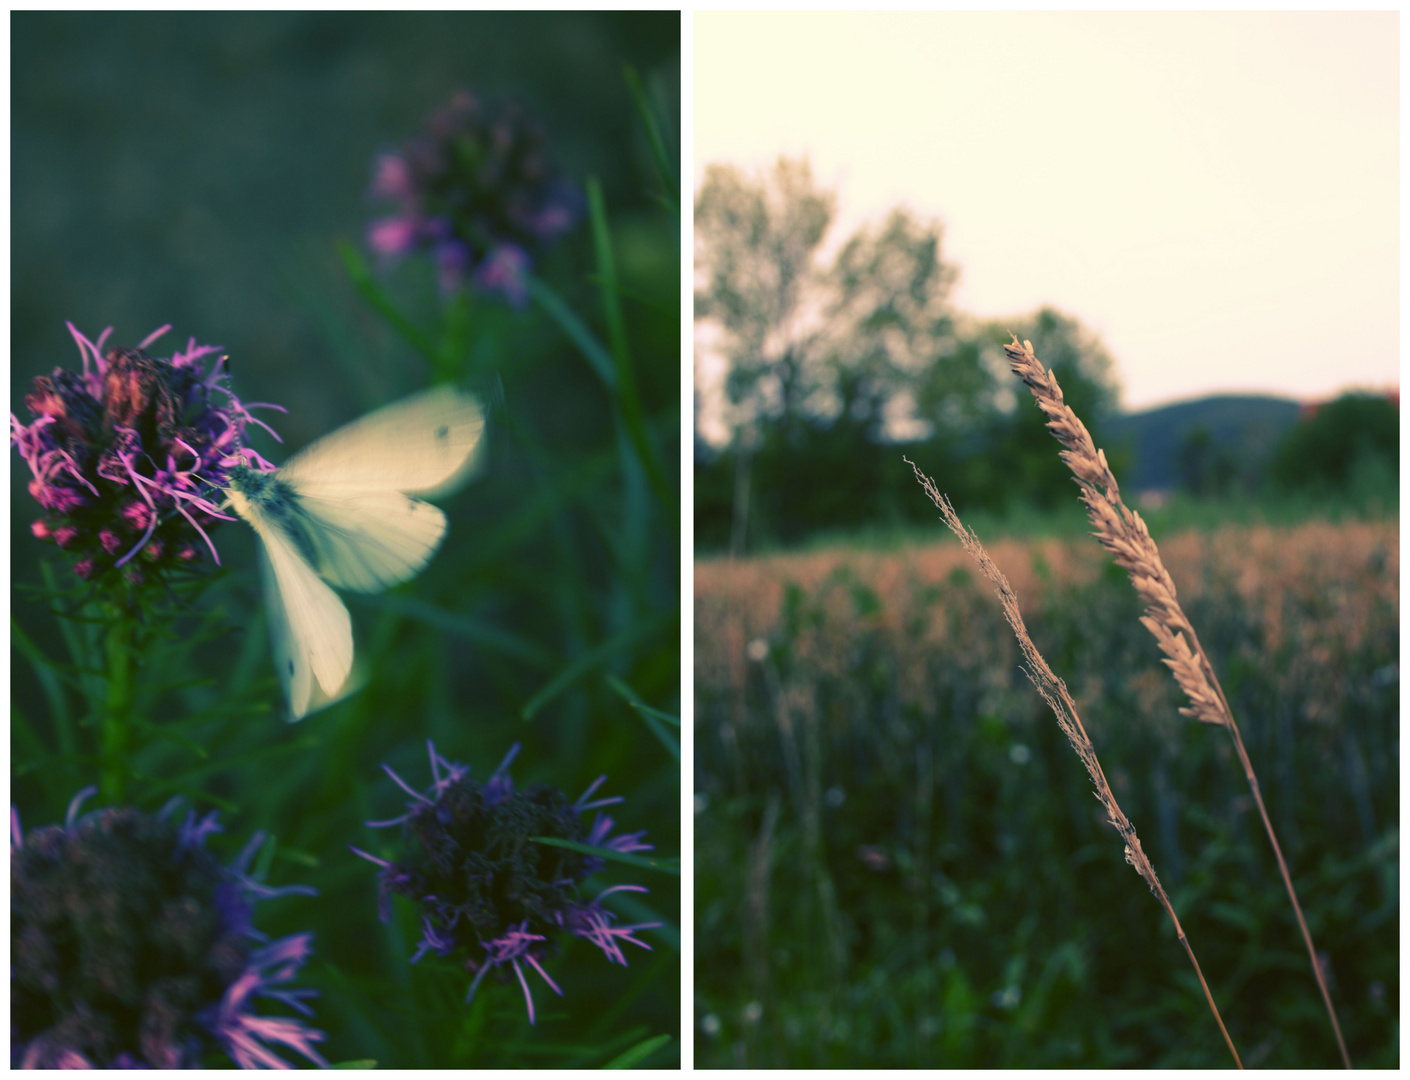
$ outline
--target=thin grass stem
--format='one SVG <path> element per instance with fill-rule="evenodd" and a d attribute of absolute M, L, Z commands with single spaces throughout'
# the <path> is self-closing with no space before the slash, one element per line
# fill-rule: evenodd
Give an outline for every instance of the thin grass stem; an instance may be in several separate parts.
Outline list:
<path fill-rule="evenodd" d="M 924 490 L 940 511 L 946 523 L 998 592 L 1005 617 L 1015 634 L 1025 661 L 1025 673 L 1055 714 L 1061 728 L 1086 768 L 1109 819 L 1124 841 L 1126 861 L 1135 868 L 1164 907 L 1191 962 L 1215 1020 L 1230 1052 L 1239 1068 L 1243 1067 L 1195 956 L 1168 897 L 1142 847 L 1133 825 L 1118 805 L 1066 686 L 1052 671 L 1031 640 L 1021 615 L 1016 595 L 1006 578 L 994 563 L 973 532 L 964 526 L 948 501 L 929 478 L 907 459 Z"/>

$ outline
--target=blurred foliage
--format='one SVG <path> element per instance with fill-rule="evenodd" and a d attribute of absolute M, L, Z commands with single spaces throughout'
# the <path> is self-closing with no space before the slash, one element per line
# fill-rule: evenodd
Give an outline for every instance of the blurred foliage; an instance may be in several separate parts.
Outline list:
<path fill-rule="evenodd" d="M 957 546 L 949 542 L 877 555 L 845 549 L 696 565 L 696 1063 L 702 1067 L 939 1067 L 1228 1068 L 1230 1057 L 1168 920 L 1129 865 L 1055 719 L 1019 671 L 1017 648 L 992 593 Z M 1284 531 L 1258 527 L 1160 537 L 1162 552 L 1238 718 L 1316 943 L 1328 959 L 1332 993 L 1354 1065 L 1398 1066 L 1399 542 L 1395 524 L 1311 524 Z M 1246 1066 L 1336 1067 L 1338 1053 L 1282 883 L 1228 737 L 1178 715 L 1179 692 L 1138 620 L 1140 599 L 1089 539 L 995 543 L 990 553 L 1014 583 L 1036 646 L 1071 689 L 1115 793 L 1166 887 Z"/>
<path fill-rule="evenodd" d="M 696 545 L 701 549 L 751 550 L 796 541 L 820 530 L 920 520 L 928 511 L 913 499 L 913 481 L 902 455 L 943 477 L 957 508 L 1004 508 L 1027 502 L 1049 508 L 1070 491 L 1037 408 L 1017 396 L 1001 348 L 1011 331 L 1030 339 L 1094 434 L 1116 407 L 1114 364 L 1099 340 L 1076 320 L 1049 308 L 1008 320 L 979 320 L 956 311 L 948 298 L 960 271 L 942 257 L 942 226 L 897 208 L 878 226 L 863 225 L 826 264 L 821 256 L 835 209 L 835 195 L 816 186 L 807 163 L 784 158 L 757 180 L 728 165 L 709 165 L 696 202 L 698 347 L 718 352 L 727 363 L 723 406 L 731 440 L 720 450 L 696 436 Z"/>
<path fill-rule="evenodd" d="M 1180 490 L 1203 499 L 1252 497 L 1264 500 L 1304 496 L 1328 505 L 1354 506 L 1371 512 L 1385 512 L 1398 504 L 1399 472 L 1399 395 L 1349 393 L 1327 402 L 1308 405 L 1271 440 L 1254 424 L 1247 430 L 1219 431 L 1204 422 L 1195 422 L 1184 431 L 1174 452 L 1175 475 Z"/>
<path fill-rule="evenodd" d="M 642 829 L 665 862 L 679 854 L 679 748 L 668 719 L 679 715 L 679 218 L 669 164 L 679 156 L 679 13 L 269 13 L 17 14 L 12 22 L 15 257 L 13 398 L 34 374 L 78 363 L 63 318 L 96 335 L 109 320 L 128 344 L 162 323 L 227 349 L 239 394 L 290 408 L 258 449 L 275 460 L 365 410 L 445 378 L 478 391 L 489 407 L 487 470 L 474 484 L 442 501 L 450 523 L 445 544 L 420 577 L 381 596 L 348 595 L 364 689 L 293 727 L 282 723 L 250 530 L 232 523 L 213 534 L 224 564 L 203 589 L 182 588 L 125 641 L 134 682 L 126 799 L 150 810 L 179 793 L 200 809 L 220 807 L 226 832 L 208 845 L 225 858 L 257 827 L 274 835 L 268 880 L 316 885 L 319 898 L 287 897 L 261 911 L 261 927 L 274 934 L 313 929 L 315 953 L 299 980 L 320 989 L 314 1018 L 330 1060 L 402 1067 L 669 1065 L 679 1059 L 679 880 L 672 873 L 614 862 L 585 886 L 642 883 L 650 894 L 615 894 L 608 904 L 628 922 L 663 921 L 621 968 L 581 941 L 546 965 L 565 997 L 537 985 L 538 1026 L 528 1026 L 519 984 L 488 981 L 466 1007 L 469 974 L 447 959 L 408 963 L 420 933 L 412 906 L 395 901 L 390 923 L 378 923 L 376 872 L 347 846 L 385 855 L 397 838 L 362 825 L 399 814 L 407 797 L 379 768 L 384 761 L 415 786 L 429 784 L 426 740 L 484 780 L 516 741 L 515 783 L 548 782 L 575 797 L 603 772 L 618 832 Z M 458 87 L 522 99 L 554 139 L 559 167 L 587 193 L 585 220 L 534 268 L 533 301 L 522 312 L 474 293 L 445 298 L 423 260 L 374 274 L 360 252 L 373 155 L 417 128 L 426 113 Z M 107 704 L 102 630 L 63 557 L 28 536 L 27 469 L 14 462 L 11 795 L 27 826 L 59 821 L 73 792 L 97 779 L 99 725 Z"/>
<path fill-rule="evenodd" d="M 1177 449 L 1175 466 L 1180 488 L 1197 497 L 1222 497 L 1231 493 L 1239 474 L 1238 454 L 1228 444 L 1217 442 L 1207 426 L 1198 424 L 1186 431 Z"/>
<path fill-rule="evenodd" d="M 1349 393 L 1317 408 L 1315 413 L 1290 429 L 1275 451 L 1272 469 L 1274 481 L 1286 491 L 1308 491 L 1321 495 L 1349 494 L 1363 498 L 1378 496 L 1393 502 L 1398 495 L 1400 455 L 1400 421 L 1398 403 L 1379 396 Z"/>
<path fill-rule="evenodd" d="M 1075 500 L 1068 471 L 1058 457 L 1040 411 L 1025 396 L 1009 412 L 978 406 L 975 394 L 938 392 L 931 399 L 937 412 L 965 412 L 965 422 L 936 424 L 932 438 L 904 444 L 880 436 L 876 420 L 885 405 L 825 418 L 816 416 L 760 425 L 753 448 L 739 442 L 716 455 L 698 449 L 695 467 L 695 545 L 703 553 L 729 546 L 740 494 L 739 471 L 746 466 L 749 476 L 743 491 L 748 500 L 747 549 L 755 550 L 798 543 L 817 533 L 868 528 L 903 529 L 934 520 L 934 513 L 914 495 L 914 474 L 903 457 L 943 478 L 955 506 L 1008 514 L 1028 506 L 1050 511 Z M 977 326 L 972 339 L 956 344 L 955 365 L 933 364 L 921 389 L 954 375 L 958 381 L 985 385 L 985 394 L 996 398 L 1004 388 L 987 365 L 1002 356 L 1000 342 L 1009 340 L 1008 328 L 1048 347 L 1065 396 L 1083 416 L 1109 416 L 1115 394 L 1101 376 L 1111 363 L 1099 344 L 1084 336 L 1077 322 L 1045 308 L 1033 317 Z M 1125 460 L 1124 451 L 1114 450 L 1108 458 L 1118 470 Z"/>
<path fill-rule="evenodd" d="M 732 403 L 744 406 L 751 421 L 775 416 L 787 422 L 795 417 L 815 389 L 808 381 L 815 373 L 807 355 L 812 347 L 811 332 L 800 324 L 801 309 L 818 283 L 817 249 L 829 229 L 835 209 L 835 196 L 815 187 L 808 162 L 780 159 L 766 184 L 756 185 L 732 166 L 711 165 L 696 203 L 694 221 L 697 232 L 696 275 L 704 275 L 709 285 L 695 296 L 696 319 L 715 319 L 725 332 L 731 364 L 726 391 Z"/>

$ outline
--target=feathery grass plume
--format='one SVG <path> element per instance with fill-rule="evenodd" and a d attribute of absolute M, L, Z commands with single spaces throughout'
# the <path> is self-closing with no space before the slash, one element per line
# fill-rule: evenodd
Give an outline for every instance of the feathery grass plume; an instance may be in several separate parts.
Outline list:
<path fill-rule="evenodd" d="M 1239 1067 L 1242 1063 L 1222 1020 L 1196 958 L 1171 903 L 1142 847 L 1133 825 L 1119 807 L 1101 768 L 1095 751 L 1064 683 L 1056 676 L 1033 644 L 1022 618 L 1016 596 L 1004 575 L 993 562 L 975 534 L 963 525 L 947 499 L 938 490 L 932 481 L 906 458 L 926 493 L 941 512 L 945 522 L 996 589 L 1001 601 L 1004 615 L 1014 632 L 1026 663 L 1025 673 L 1055 714 L 1061 728 L 1086 768 L 1096 788 L 1096 795 L 1125 844 L 1125 859 L 1141 876 L 1165 909 L 1200 981 L 1210 1008 L 1229 1049 Z"/>
<path fill-rule="evenodd" d="M 1142 518 L 1125 505 L 1102 450 L 1097 448 L 1083 423 L 1065 402 L 1055 375 L 1038 360 L 1029 341 L 1020 343 L 1016 335 L 1004 348 L 1012 369 L 1027 385 L 1047 419 L 1047 427 L 1064 448 L 1059 455 L 1075 476 L 1097 538 L 1127 573 L 1146 606 L 1141 622 L 1155 637 L 1176 680 L 1191 702 L 1180 713 L 1228 730 L 1260 814 L 1301 931 L 1345 1067 L 1352 1067 L 1317 954 L 1236 722 L 1212 665 L 1178 600 L 1176 589 Z"/>

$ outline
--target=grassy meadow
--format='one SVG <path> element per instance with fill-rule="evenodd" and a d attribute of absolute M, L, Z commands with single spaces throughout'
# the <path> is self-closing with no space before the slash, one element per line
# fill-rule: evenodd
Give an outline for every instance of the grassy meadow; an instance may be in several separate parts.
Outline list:
<path fill-rule="evenodd" d="M 745 560 L 705 559 L 695 565 L 696 1065 L 708 1067 L 1227 1067 L 1233 1063 L 1168 919 L 1130 866 L 1076 755 L 1019 667 L 1019 649 L 989 585 L 937 520 L 933 541 L 883 549 L 838 545 Z M 1352 1061 L 1358 1068 L 1398 1066 L 1399 524 L 1393 519 L 1209 526 L 1156 532 L 1161 554 L 1235 714 L 1318 950 Z M 1113 790 L 1169 894 L 1245 1067 L 1337 1067 L 1339 1052 L 1269 845 L 1228 735 L 1178 713 L 1185 700 L 1139 620 L 1143 605 L 1126 577 L 1082 530 L 995 539 L 976 521 L 989 553 L 1013 585 L 1037 649 L 1070 690 Z"/>

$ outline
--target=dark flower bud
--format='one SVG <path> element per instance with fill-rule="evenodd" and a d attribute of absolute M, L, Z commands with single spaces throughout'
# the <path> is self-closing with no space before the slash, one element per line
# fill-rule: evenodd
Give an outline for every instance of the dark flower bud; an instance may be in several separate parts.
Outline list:
<path fill-rule="evenodd" d="M 395 214 L 373 223 L 368 229 L 368 245 L 387 262 L 421 249 L 434 258 L 444 291 L 451 292 L 467 281 L 484 291 L 501 294 L 517 307 L 526 301 L 530 254 L 573 226 L 581 212 L 581 193 L 552 172 L 546 136 L 514 104 L 486 107 L 468 92 L 459 91 L 428 119 L 423 133 L 406 141 L 398 152 L 381 154 L 375 160 L 370 195 L 395 204 Z"/>
<path fill-rule="evenodd" d="M 274 890 L 251 879 L 245 871 L 264 837 L 257 833 L 231 867 L 222 866 L 202 847 L 206 836 L 220 830 L 214 812 L 201 820 L 192 812 L 180 826 L 168 818 L 173 806 L 155 816 L 130 808 L 111 808 L 79 817 L 81 802 L 96 790 L 89 787 L 72 802 L 65 824 L 23 833 L 12 809 L 11 908 L 11 1063 L 22 1068 L 200 1068 L 207 1054 L 223 1051 L 238 1067 L 289 1067 L 270 1047 L 281 1043 L 319 1065 L 327 1065 L 312 1045 L 324 1036 L 294 1018 L 256 1015 L 251 1006 L 254 995 L 273 998 L 311 1016 L 304 999 L 314 991 L 285 988 L 309 953 L 311 934 L 296 934 L 270 943 L 250 922 L 255 901 L 310 889 L 298 885 Z"/>
<path fill-rule="evenodd" d="M 615 915 L 600 903 L 610 892 L 646 890 L 629 884 L 605 889 L 592 901 L 583 901 L 577 886 L 604 865 L 602 858 L 535 842 L 533 837 L 549 837 L 625 852 L 650 850 L 641 832 L 609 838 L 613 821 L 599 812 L 590 827 L 578 820 L 584 812 L 621 801 L 619 797 L 588 801 L 606 777 L 599 777 L 576 802 L 560 791 L 537 783 L 517 792 L 507 772 L 518 744 L 483 785 L 470 779 L 467 767 L 443 759 L 428 740 L 433 786 L 422 796 L 384 765 L 386 772 L 414 798 L 407 813 L 391 820 L 367 823 L 372 827 L 403 825 L 406 854 L 396 862 L 380 859 L 356 848 L 351 850 L 381 867 L 381 918 L 389 918 L 388 895 L 400 893 L 421 905 L 423 936 L 411 963 L 430 953 L 463 956 L 466 970 L 474 974 L 467 1001 L 489 971 L 513 970 L 524 992 L 529 1022 L 536 1020 L 525 967 L 538 974 L 556 993 L 562 993 L 540 963 L 556 951 L 555 939 L 564 932 L 596 944 L 611 962 L 627 965 L 620 942 L 651 948 L 632 935 L 660 923 L 614 926 Z"/>

